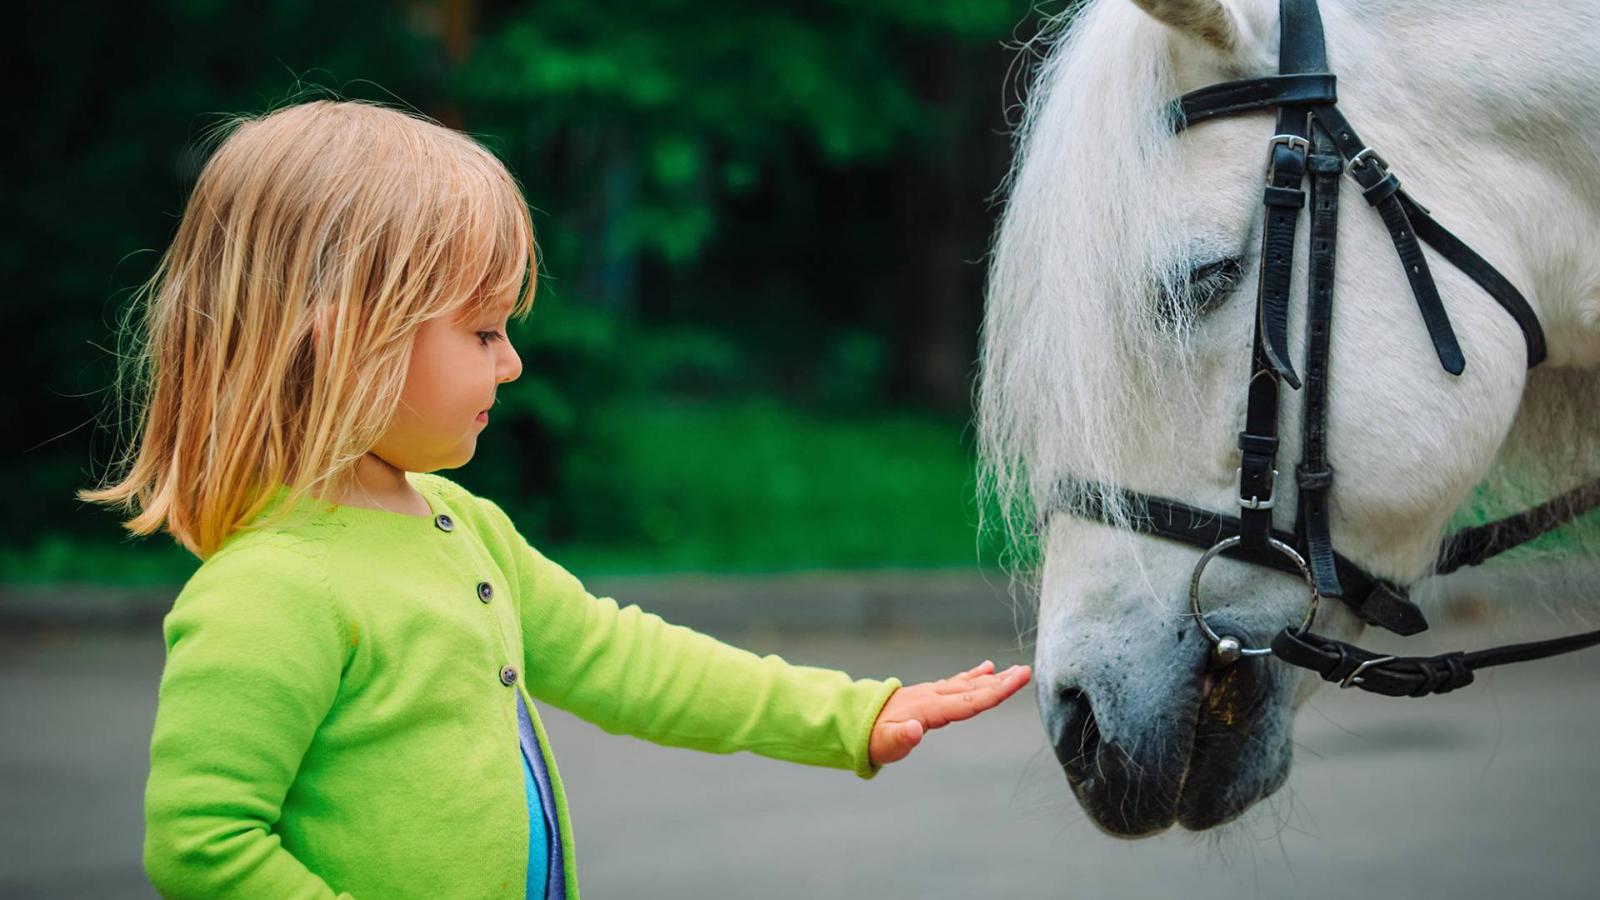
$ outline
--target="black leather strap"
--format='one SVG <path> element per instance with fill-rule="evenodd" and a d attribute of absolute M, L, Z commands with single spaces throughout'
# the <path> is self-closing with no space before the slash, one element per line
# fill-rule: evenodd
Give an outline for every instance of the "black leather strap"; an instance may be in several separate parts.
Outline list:
<path fill-rule="evenodd" d="M 1279 6 L 1280 50 L 1279 57 L 1280 73 L 1309 74 L 1328 74 L 1329 68 L 1327 61 L 1324 30 L 1316 0 L 1280 0 Z"/>
<path fill-rule="evenodd" d="M 1303 188 L 1311 124 L 1308 101 L 1277 100 L 1277 130 L 1269 142 L 1258 284 L 1257 311 L 1244 432 L 1240 432 L 1239 525 L 1240 548 L 1260 555 L 1267 551 L 1275 504 L 1277 434 L 1281 380 L 1294 389 L 1302 387 L 1288 350 L 1288 321 L 1297 229 L 1306 198 Z M 1314 0 L 1281 0 L 1280 78 L 1325 74 L 1326 62 L 1319 11 Z M 1314 80 L 1277 82 L 1278 87 L 1316 84 Z M 1332 81 L 1322 86 L 1332 92 Z"/>
<path fill-rule="evenodd" d="M 1173 500 L 1125 490 L 1114 490 L 1131 516 L 1126 523 L 1130 530 L 1179 542 L 1202 550 L 1211 548 L 1226 538 L 1242 534 L 1240 518 L 1213 512 Z M 1367 573 L 1360 566 L 1335 552 L 1333 556 L 1335 571 L 1344 592 L 1336 597 L 1367 623 L 1406 637 L 1428 629 L 1427 620 L 1402 587 Z M 1051 504 L 1050 511 L 1065 511 L 1082 518 L 1107 524 L 1118 524 L 1101 503 L 1102 489 L 1093 487 L 1074 493 L 1078 501 L 1070 508 L 1059 502 Z M 1223 552 L 1225 556 L 1298 576 L 1300 572 L 1288 558 L 1267 549 L 1253 550 L 1241 544 Z M 1269 531 L 1269 536 L 1292 546 L 1296 536 L 1276 529 Z"/>
<path fill-rule="evenodd" d="M 1535 312 L 1520 292 L 1496 269 L 1452 233 L 1437 222 L 1430 213 L 1401 189 L 1396 195 L 1407 217 L 1414 227 L 1418 236 L 1491 295 L 1517 322 L 1525 337 L 1528 368 L 1533 368 L 1545 360 L 1547 353 L 1545 334 Z"/>
<path fill-rule="evenodd" d="M 1175 132 L 1211 118 L 1286 106 L 1308 106 L 1314 104 L 1332 104 L 1337 101 L 1336 78 L 1328 69 L 1324 33 L 1317 4 L 1312 0 L 1280 0 L 1279 74 L 1217 84 L 1185 94 L 1169 106 L 1169 118 Z"/>
<path fill-rule="evenodd" d="M 1303 196 L 1299 188 L 1304 172 L 1304 149 L 1276 139 L 1269 148 L 1271 163 L 1266 194 L 1260 270 L 1258 276 L 1257 316 L 1253 335 L 1251 364 L 1244 429 L 1239 434 L 1240 464 L 1238 476 L 1240 524 L 1238 533 L 1246 550 L 1265 552 L 1270 531 L 1276 491 L 1280 377 L 1297 386 L 1298 381 L 1287 360 L 1287 309 L 1296 230 Z M 1284 203 L 1283 195 L 1298 195 L 1300 203 Z"/>
<path fill-rule="evenodd" d="M 1336 77 L 1328 72 L 1303 72 L 1295 74 L 1283 74 L 1218 84 L 1186 94 L 1169 105 L 1169 116 L 1174 132 L 1208 119 L 1288 105 L 1301 105 L 1336 102 Z"/>
<path fill-rule="evenodd" d="M 1305 158 L 1304 137 L 1295 132 L 1294 114 L 1280 111 L 1280 127 L 1291 129 L 1274 138 L 1268 150 L 1271 160 L 1266 191 L 1255 328 L 1244 430 L 1239 434 L 1240 462 L 1239 474 L 1240 536 L 1245 550 L 1267 551 L 1276 491 L 1280 378 L 1297 388 L 1300 382 L 1288 360 L 1287 323 L 1296 230 L 1304 197 L 1300 187 L 1304 177 Z M 1298 126 L 1303 131 L 1307 117 L 1301 112 Z"/>
<path fill-rule="evenodd" d="M 1492 557 L 1536 538 L 1600 507 L 1600 481 L 1592 481 L 1528 510 L 1482 525 L 1462 529 L 1448 536 L 1443 544 L 1435 572 L 1441 576 L 1466 566 L 1476 566 Z"/>
<path fill-rule="evenodd" d="M 1534 660 L 1587 648 L 1600 643 L 1600 629 L 1550 640 L 1497 647 L 1469 653 L 1460 651 L 1429 657 L 1400 657 L 1388 656 L 1309 632 L 1301 632 L 1286 628 L 1274 637 L 1271 646 L 1274 655 L 1288 663 L 1317 672 L 1324 680 L 1387 696 L 1421 697 L 1448 692 L 1473 683 L 1475 670 L 1504 664 Z"/>
<path fill-rule="evenodd" d="M 1546 359 L 1546 341 L 1534 310 L 1508 279 L 1436 221 L 1426 209 L 1409 197 L 1385 166 L 1367 163 L 1376 154 L 1362 155 L 1368 148 L 1337 108 L 1335 76 L 1328 71 L 1323 30 L 1316 0 L 1280 0 L 1280 74 L 1213 85 L 1185 94 L 1168 106 L 1175 132 L 1207 119 L 1268 108 L 1309 108 L 1323 122 L 1346 161 L 1361 157 L 1364 163 L 1350 166 L 1350 172 L 1362 185 L 1365 197 L 1379 210 L 1398 252 L 1442 367 L 1457 374 L 1464 370 L 1464 358 L 1416 240 L 1421 238 L 1482 287 L 1517 321 L 1525 336 L 1529 368 Z"/>
<path fill-rule="evenodd" d="M 1269 147 L 1270 160 L 1264 197 L 1264 224 L 1260 255 L 1257 340 L 1265 358 L 1257 360 L 1278 377 L 1295 389 L 1300 388 L 1301 382 L 1293 367 L 1288 350 L 1288 320 L 1296 238 L 1301 211 L 1305 204 L 1305 194 L 1302 188 L 1306 169 L 1308 119 L 1304 111 L 1280 110 L 1277 133 Z"/>
<path fill-rule="evenodd" d="M 1600 508 L 1600 481 L 1592 481 L 1531 509 L 1482 525 L 1461 529 L 1444 539 L 1434 575 L 1444 575 L 1467 566 L 1474 566 Z M 1180 542 L 1203 550 L 1241 532 L 1240 518 L 1203 509 L 1179 501 L 1125 490 L 1113 489 L 1132 516 L 1126 523 L 1131 530 Z M 1343 592 L 1319 594 L 1343 600 L 1363 621 L 1404 636 L 1427 630 L 1427 621 L 1404 588 L 1369 573 L 1343 555 L 1331 551 L 1333 570 Z M 1118 524 L 1100 502 L 1103 490 L 1092 486 L 1075 493 L 1079 501 L 1070 507 L 1058 501 L 1051 503 L 1047 512 L 1065 511 L 1082 518 L 1107 524 Z M 1279 554 L 1239 547 L 1226 551 L 1223 555 L 1291 574 L 1299 574 L 1292 562 Z M 1273 528 L 1268 535 L 1294 547 L 1297 536 Z"/>
<path fill-rule="evenodd" d="M 1327 457 L 1327 397 L 1335 274 L 1339 191 L 1344 162 L 1320 122 L 1312 127 L 1312 152 L 1308 160 L 1311 174 L 1311 211 L 1305 365 L 1302 416 L 1302 458 L 1296 469 L 1298 508 L 1295 528 L 1320 595 L 1342 599 L 1345 593 L 1338 577 L 1329 521 L 1328 496 L 1335 475 Z"/>
<path fill-rule="evenodd" d="M 1336 554 L 1341 581 L 1345 592 L 1341 598 L 1364 622 L 1384 628 L 1400 636 L 1410 636 L 1426 630 L 1429 626 L 1420 609 L 1410 600 L 1408 588 L 1385 580 L 1372 578 L 1363 570 L 1356 569 Z M 1352 571 L 1371 581 L 1354 582 L 1351 576 Z"/>
<path fill-rule="evenodd" d="M 1600 644 L 1600 629 L 1548 640 L 1496 647 L 1469 653 L 1459 651 L 1431 657 L 1391 657 L 1312 633 L 1285 629 L 1276 636 L 1271 645 L 1274 655 L 1290 664 L 1316 671 L 1324 680 L 1388 696 L 1419 697 L 1448 692 L 1473 682 L 1475 670 L 1497 665 L 1533 660 L 1580 650 Z M 1445 541 L 1436 572 L 1443 575 L 1461 567 L 1478 564 L 1600 507 L 1600 480 L 1582 486 L 1527 511 L 1480 526 L 1460 530 Z"/>
<path fill-rule="evenodd" d="M 1365 198 L 1378 210 L 1395 248 L 1441 365 L 1449 374 L 1458 375 L 1464 370 L 1465 359 L 1446 311 L 1440 298 L 1417 235 L 1398 197 L 1399 182 L 1379 156 L 1364 143 L 1341 113 L 1333 105 L 1316 107 L 1313 113 L 1326 127 L 1349 165 L 1348 171 L 1362 187 Z"/>

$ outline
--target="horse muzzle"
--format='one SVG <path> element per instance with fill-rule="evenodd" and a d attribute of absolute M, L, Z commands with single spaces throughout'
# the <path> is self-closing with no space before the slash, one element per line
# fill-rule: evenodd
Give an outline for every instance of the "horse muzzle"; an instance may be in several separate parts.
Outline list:
<path fill-rule="evenodd" d="M 1247 657 L 1223 668 L 1214 666 L 1211 643 L 1192 626 L 1178 631 L 1181 649 L 1158 690 L 1128 691 L 1134 669 L 1104 669 L 1056 683 L 1038 682 L 1038 702 L 1048 735 L 1074 796 L 1097 826 L 1113 836 L 1134 838 L 1160 833 L 1175 823 L 1194 831 L 1225 824 L 1278 788 L 1286 779 L 1291 756 L 1289 679 L 1270 658 Z"/>

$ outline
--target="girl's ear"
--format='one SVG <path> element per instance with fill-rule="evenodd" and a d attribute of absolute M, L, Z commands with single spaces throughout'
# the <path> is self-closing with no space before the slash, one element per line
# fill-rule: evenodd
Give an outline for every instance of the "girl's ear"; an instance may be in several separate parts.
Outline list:
<path fill-rule="evenodd" d="M 1238 46 L 1239 29 L 1230 10 L 1219 0 L 1133 0 L 1137 5 L 1154 18 L 1179 31 L 1196 38 L 1227 54 L 1232 54 Z"/>

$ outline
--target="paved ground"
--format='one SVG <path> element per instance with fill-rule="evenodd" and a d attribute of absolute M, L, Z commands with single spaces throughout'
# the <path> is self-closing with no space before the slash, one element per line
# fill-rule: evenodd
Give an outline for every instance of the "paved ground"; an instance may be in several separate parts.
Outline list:
<path fill-rule="evenodd" d="M 715 757 L 610 736 L 559 711 L 544 711 L 573 800 L 584 886 L 590 898 L 1063 897 L 1324 897 L 1577 898 L 1600 893 L 1600 759 L 1600 650 L 1500 672 L 1463 693 L 1420 703 L 1323 691 L 1300 716 L 1298 762 L 1289 787 L 1238 826 L 1200 838 L 1177 833 L 1130 844 L 1100 835 L 1071 802 L 1026 695 L 971 723 L 935 733 L 911 759 L 864 783 L 846 773 L 787 765 L 749 756 Z M 140 872 L 141 790 L 162 652 L 158 630 L 131 633 L 60 631 L 0 636 L 0 897 L 115 898 L 152 896 Z M 990 656 L 1003 665 L 1024 658 L 1002 637 L 797 637 L 743 631 L 732 640 L 800 662 L 838 666 L 859 674 L 933 678 Z M 1435 649 L 1531 635 L 1456 625 L 1428 642 Z"/>

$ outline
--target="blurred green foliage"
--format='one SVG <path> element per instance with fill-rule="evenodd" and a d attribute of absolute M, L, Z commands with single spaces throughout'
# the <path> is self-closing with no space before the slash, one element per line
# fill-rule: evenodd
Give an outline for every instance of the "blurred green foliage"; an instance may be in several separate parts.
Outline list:
<path fill-rule="evenodd" d="M 726 3 L 670 0 L 624 4 L 467 2 L 154 0 L 139 4 L 31 4 L 23 14 L 16 94 L 6 110 L 15 139 L 0 188 L 11 201 L 0 265 L 11 293 L 0 320 L 12 342 L 0 404 L 17 515 L 0 518 L 0 581 L 43 578 L 160 579 L 193 565 L 159 538 L 128 549 L 110 512 L 82 507 L 71 494 L 105 473 L 128 413 L 111 406 L 117 322 L 169 239 L 203 159 L 200 136 L 220 118 L 329 94 L 408 105 L 477 136 L 506 160 L 534 207 L 543 269 L 534 316 L 512 334 L 527 363 L 524 378 L 506 390 L 474 463 L 453 475 L 513 510 L 533 540 L 613 568 L 753 568 L 816 565 L 969 564 L 978 558 L 970 454 L 963 439 L 992 196 L 1009 157 L 1004 86 L 1037 13 L 1011 0 Z"/>
<path fill-rule="evenodd" d="M 487 490 L 540 549 L 581 572 L 702 571 L 767 571 L 815 567 L 936 566 L 994 564 L 999 547 L 978 545 L 971 451 L 960 440 L 960 423 L 945 418 L 903 413 L 823 418 L 798 413 L 768 398 L 724 405 L 639 404 L 585 417 L 598 445 L 620 448 L 616 454 L 573 460 L 566 478 L 574 500 L 563 505 L 538 495 Z M 57 536 L 24 547 L 0 548 L 0 566 L 24 582 L 86 581 L 144 585 L 182 581 L 196 561 L 165 541 L 151 541 L 137 554 L 113 539 Z M 469 471 L 493 485 L 515 467 L 480 458 L 464 470 L 444 474 L 464 480 Z M 575 541 L 539 542 L 557 517 L 570 520 L 569 533 L 587 537 Z"/>
<path fill-rule="evenodd" d="M 619 410 L 595 427 L 617 446 L 625 448 L 615 466 L 578 463 L 571 474 L 578 489 L 602 502 L 575 504 L 580 533 L 626 536 L 630 543 L 649 547 L 652 566 L 679 569 L 795 568 L 822 563 L 838 566 L 977 564 L 973 465 L 950 421 L 890 413 L 846 419 L 822 419 L 798 414 L 766 400 L 725 407 L 642 406 Z M 632 499 L 627 503 L 603 502 L 618 496 Z"/>

